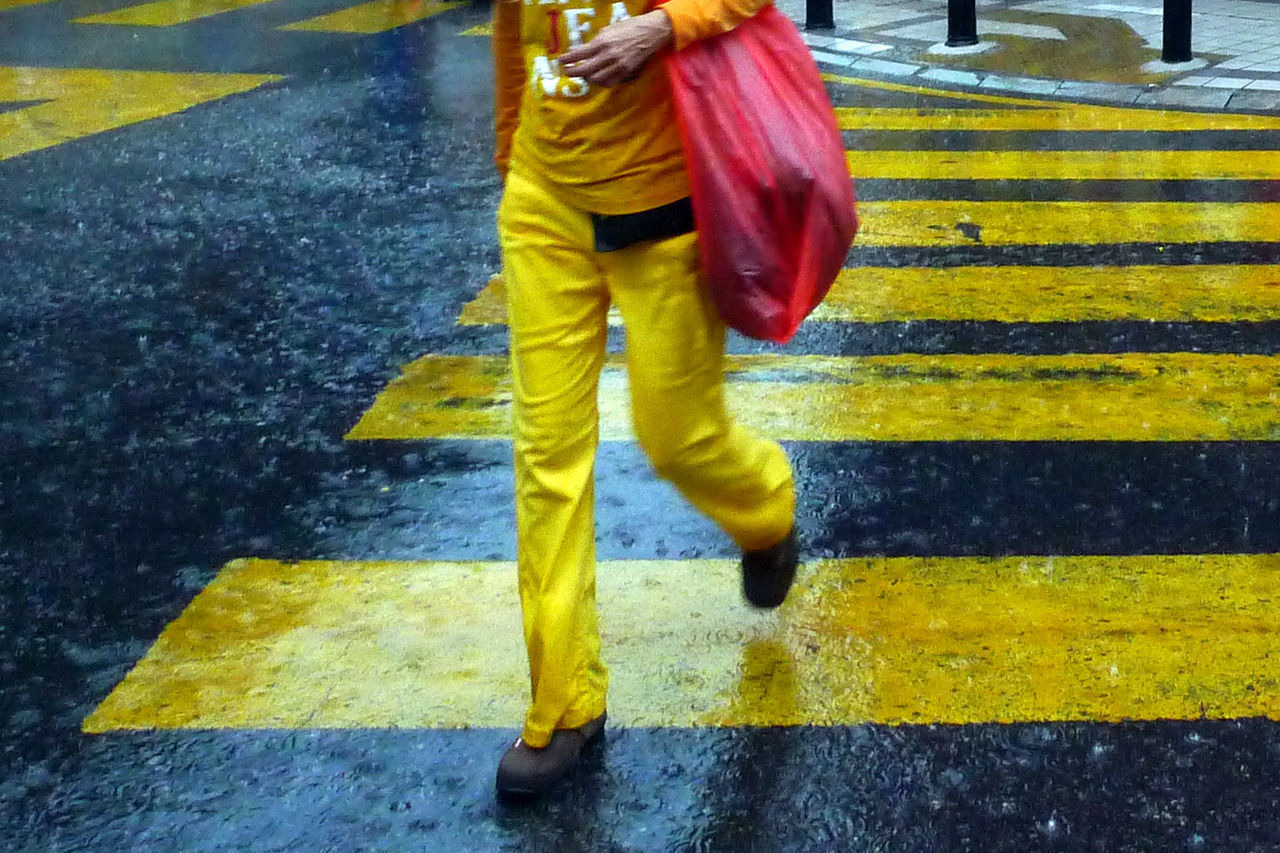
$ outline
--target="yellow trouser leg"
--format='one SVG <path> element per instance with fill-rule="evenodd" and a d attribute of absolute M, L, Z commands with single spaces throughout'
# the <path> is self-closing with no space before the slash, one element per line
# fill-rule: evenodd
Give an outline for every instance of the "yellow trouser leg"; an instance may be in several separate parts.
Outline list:
<path fill-rule="evenodd" d="M 595 604 L 593 473 L 598 434 L 597 389 L 605 351 L 607 311 L 611 296 L 621 311 L 627 331 L 627 362 L 636 434 L 657 471 L 746 549 L 760 549 L 782 540 L 794 521 L 795 498 L 791 469 L 782 448 L 732 424 L 724 406 L 722 369 L 725 329 L 700 283 L 696 236 L 640 244 L 614 253 L 594 253 L 590 218 L 514 170 L 509 175 L 499 218 L 511 333 L 519 580 L 533 693 L 522 736 L 533 747 L 546 745 L 554 729 L 578 727 L 604 712 L 607 674 L 601 660 Z"/>
<path fill-rule="evenodd" d="M 674 484 L 691 503 L 721 526 L 743 549 L 754 550 L 775 544 L 787 534 L 794 521 L 795 499 L 792 471 L 782 447 L 733 424 L 726 411 L 723 393 L 723 361 L 725 327 L 700 281 L 697 237 L 691 234 L 597 256 L 609 281 L 612 297 L 622 315 L 627 335 L 627 365 L 635 432 L 657 473 Z"/>
<path fill-rule="evenodd" d="M 594 458 L 598 440 L 597 387 L 605 353 L 608 292 L 600 270 L 593 258 L 590 221 L 586 215 L 562 204 L 544 190 L 514 171 L 509 175 L 498 219 L 508 293 L 513 385 L 518 575 L 533 695 L 522 736 L 530 746 L 545 746 L 555 728 L 578 728 L 604 711 L 607 674 L 602 662 L 596 616 L 593 493 Z"/>

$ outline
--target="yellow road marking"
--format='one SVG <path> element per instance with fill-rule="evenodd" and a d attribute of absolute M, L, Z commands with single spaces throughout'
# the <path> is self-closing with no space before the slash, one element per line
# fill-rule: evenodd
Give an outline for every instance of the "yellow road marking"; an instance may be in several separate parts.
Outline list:
<path fill-rule="evenodd" d="M 902 108 L 836 108 L 838 124 L 841 130 L 964 131 L 1190 131 L 1280 130 L 1280 118 L 1241 114 L 1226 115 L 1104 108 L 1077 107 L 1072 109 L 924 109 Z"/>
<path fill-rule="evenodd" d="M 1280 180 L 1280 151 L 1172 151 L 1150 150 L 1100 151 L 919 151 L 847 151 L 846 156 L 851 173 L 856 178 L 961 180 Z"/>
<path fill-rule="evenodd" d="M 489 325 L 507 325 L 506 289 L 502 276 L 498 274 L 491 277 L 484 288 L 474 298 L 464 305 L 457 321 L 458 325 L 466 326 Z M 608 324 L 616 326 L 621 326 L 621 317 L 615 305 L 608 310 Z"/>
<path fill-rule="evenodd" d="M 492 28 L 492 24 L 487 22 L 472 27 L 460 33 L 461 36 L 476 37 L 491 37 L 493 33 Z"/>
<path fill-rule="evenodd" d="M 1087 14 L 1093 10 L 1080 9 L 1081 15 L 1054 14 L 1012 9 L 984 14 L 984 38 L 998 42 L 1000 50 L 948 57 L 947 65 L 977 69 L 987 72 L 1007 73 L 1054 79 L 1135 84 L 1157 83 L 1168 79 L 1172 74 L 1146 72 L 1149 63 L 1160 58 L 1160 51 L 1149 47 L 1126 21 Z M 1040 37 L 1035 33 L 1052 34 L 1051 38 Z"/>
<path fill-rule="evenodd" d="M 1280 440 L 1280 357 L 1169 353 L 1155 354 L 1022 356 L 1005 354 L 860 357 L 741 355 L 726 358 L 728 405 L 742 423 L 777 439 L 803 441 L 1187 441 Z M 510 380 L 506 357 L 427 355 L 407 366 L 345 437 L 352 440 L 451 439 L 505 439 L 510 437 Z M 630 420 L 621 358 L 610 356 L 600 383 L 601 436 L 606 440 L 630 440 Z"/>
<path fill-rule="evenodd" d="M 272 0 L 160 0 L 154 2 L 128 7 L 110 12 L 73 19 L 73 23 L 84 24 L 119 25 L 161 27 L 181 25 L 193 21 L 270 2 Z"/>
<path fill-rule="evenodd" d="M 374 0 L 353 7 L 281 27 L 285 30 L 373 34 L 391 30 L 441 13 L 465 4 L 465 0 L 458 2 L 434 2 L 430 0 Z"/>
<path fill-rule="evenodd" d="M 925 109 L 903 108 L 836 108 L 838 124 L 841 130 L 972 131 L 1217 131 L 1242 130 L 1280 130 L 1280 118 L 1244 114 L 1226 115 L 1140 110 L 1082 106 L 1069 109 Z"/>
<path fill-rule="evenodd" d="M 836 108 L 836 114 L 843 130 L 1038 130 L 1117 131 L 1280 130 L 1280 116 L 1191 112 L 1161 109 L 1127 108 L 945 90 L 824 74 L 823 80 L 850 86 L 999 106 L 1006 109 L 868 108 L 854 107 Z"/>
<path fill-rule="evenodd" d="M 1162 243 L 1280 241 L 1280 203 L 1090 202 L 1004 202 L 933 200 L 860 202 L 858 209 L 862 223 L 854 246 L 1059 245 L 1063 244 Z"/>
<path fill-rule="evenodd" d="M 1119 243 L 1280 242 L 1280 203 L 1103 202 L 1007 202 L 944 200 L 859 202 L 861 226 L 854 245 L 895 247 L 922 246 L 1109 244 Z"/>
<path fill-rule="evenodd" d="M 0 101 L 46 101 L 14 111 L 0 113 L 0 160 L 52 146 L 81 137 L 184 110 L 192 106 L 242 92 L 282 78 L 274 75 L 183 73 L 78 69 L 0 67 Z"/>
<path fill-rule="evenodd" d="M 1077 267 L 1018 266 L 897 268 L 863 267 L 842 269 L 825 300 L 814 310 L 812 318 L 821 321 L 867 323 L 937 320 L 945 321 L 1054 322 L 1140 320 L 1146 321 L 1253 322 L 1280 319 L 1280 265 L 1203 265 L 1197 266 Z M 460 326 L 507 324 L 505 287 L 500 276 L 494 276 L 475 298 L 464 305 L 457 322 Z M 620 317 L 611 308 L 609 324 L 620 325 Z"/>
<path fill-rule="evenodd" d="M 457 321 L 458 325 L 470 326 L 479 325 L 506 325 L 508 320 L 506 304 L 507 295 L 503 278 L 500 274 L 492 276 L 478 295 L 464 305 Z"/>
<path fill-rule="evenodd" d="M 24 6 L 39 4 L 37 3 L 49 2 L 49 0 L 0 0 L 0 12 Z"/>
<path fill-rule="evenodd" d="M 816 561 L 805 566 L 793 595 L 776 614 L 753 613 L 739 601 L 737 569 L 732 561 L 604 562 L 597 571 L 604 652 L 611 669 L 610 718 L 621 726 L 821 725 L 1280 717 L 1280 597 L 1275 596 L 1280 554 L 1099 557 L 876 558 Z M 512 563 L 360 563 L 241 560 L 230 563 L 167 629 L 140 663 L 82 725 L 86 732 L 160 728 L 226 728 L 517 727 L 523 718 L 528 686 Z"/>
<path fill-rule="evenodd" d="M 1055 267 L 853 268 L 842 270 L 827 297 L 812 315 L 816 320 L 867 323 L 921 320 L 1029 322 L 1117 321 L 1124 320 L 1229 322 L 1280 320 L 1280 266 L 1225 265 L 1221 266 Z"/>

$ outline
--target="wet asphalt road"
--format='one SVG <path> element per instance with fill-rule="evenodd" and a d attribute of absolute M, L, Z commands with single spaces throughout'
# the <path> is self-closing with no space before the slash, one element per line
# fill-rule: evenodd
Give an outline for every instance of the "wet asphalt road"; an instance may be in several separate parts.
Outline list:
<path fill-rule="evenodd" d="M 516 729 L 503 730 L 187 731 L 81 734 L 80 725 L 228 559 L 249 555 L 281 559 L 512 559 L 508 449 L 501 443 L 455 441 L 350 443 L 342 437 L 402 366 L 423 353 L 502 353 L 503 328 L 455 326 L 458 311 L 499 267 L 492 218 L 501 187 L 491 167 L 488 41 L 458 34 L 488 16 L 476 5 L 372 37 L 297 36 L 268 27 L 304 16 L 274 10 L 207 20 L 194 30 L 103 28 L 73 37 L 66 5 L 81 14 L 108 6 L 79 1 L 3 13 L 20 27 L 0 34 L 0 64 L 279 73 L 284 80 L 161 118 L 0 161 L 0 725 L 0 849 L 17 851 L 712 850 L 1280 850 L 1280 729 L 1270 720 L 943 726 L 614 730 L 580 776 L 541 804 L 510 808 L 492 798 L 493 763 Z M 1031 442 L 791 443 L 802 488 L 801 522 L 812 556 L 1280 552 L 1280 450 L 1273 442 L 1099 443 L 1083 446 Z M 1280 332 L 1275 323 L 914 323 L 815 326 L 798 335 L 795 349 L 826 354 L 1179 351 L 1276 353 Z M 729 544 L 653 478 L 632 444 L 605 444 L 599 457 L 601 559 L 731 556 Z M 1037 262 L 1277 263 L 1280 245 L 1045 247 Z M 1126 186 L 1121 182 L 1071 191 L 1130 199 L 1175 192 L 1210 202 L 1275 198 L 1274 183 Z M 928 99 L 867 91 L 836 93 L 846 102 L 910 106 Z M 918 249 L 910 263 L 965 263 L 967 250 Z M 861 197 L 911 197 L 908 183 L 866 181 Z M 973 198 L 1014 194 L 996 182 L 949 187 Z M 869 249 L 856 262 L 885 264 L 888 251 Z M 1062 187 L 1018 187 L 1020 199 Z"/>

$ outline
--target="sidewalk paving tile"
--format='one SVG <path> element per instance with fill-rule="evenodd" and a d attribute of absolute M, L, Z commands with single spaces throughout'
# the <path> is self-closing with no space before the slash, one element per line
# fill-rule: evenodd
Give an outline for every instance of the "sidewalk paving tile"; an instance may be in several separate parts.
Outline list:
<path fill-rule="evenodd" d="M 1061 86 L 1061 81 L 1031 78 L 1009 77 L 993 75 L 984 79 L 980 87 L 1035 94 L 1053 94 Z"/>
<path fill-rule="evenodd" d="M 871 73 L 885 74 L 891 76 L 909 76 L 921 70 L 922 66 L 915 64 L 911 64 L 868 58 L 859 60 L 852 65 L 854 69 Z"/>
<path fill-rule="evenodd" d="M 930 68 L 921 72 L 919 76 L 933 81 L 957 85 L 978 87 L 982 79 L 977 73 L 943 68 Z"/>
<path fill-rule="evenodd" d="M 1234 93 L 1228 105 L 1233 109 L 1240 109 L 1253 111 L 1280 112 L 1280 86 L 1277 91 L 1242 91 Z"/>
<path fill-rule="evenodd" d="M 1166 106 L 1197 107 L 1220 109 L 1225 108 L 1233 93 L 1229 90 L 1196 88 L 1158 90 L 1147 93 L 1137 98 L 1137 103 Z"/>

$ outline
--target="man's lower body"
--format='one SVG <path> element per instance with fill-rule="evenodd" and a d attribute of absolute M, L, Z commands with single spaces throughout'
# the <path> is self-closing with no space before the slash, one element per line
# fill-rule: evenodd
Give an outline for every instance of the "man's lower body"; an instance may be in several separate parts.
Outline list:
<path fill-rule="evenodd" d="M 731 423 L 723 399 L 724 326 L 699 280 L 699 256 L 695 233 L 642 242 L 613 251 L 597 252 L 591 216 L 564 203 L 550 189 L 516 169 L 509 176 L 498 219 L 511 329 L 518 572 L 533 695 L 520 742 L 504 760 L 508 781 L 520 776 L 524 766 L 556 751 L 576 754 L 582 745 L 566 733 L 595 735 L 602 723 L 607 685 L 596 618 L 593 475 L 598 436 L 597 389 L 605 357 L 608 308 L 615 303 L 626 327 L 626 357 L 634 430 L 656 471 L 727 532 L 745 552 L 769 558 L 788 541 L 793 572 L 795 490 L 790 465 L 782 448 Z"/>

